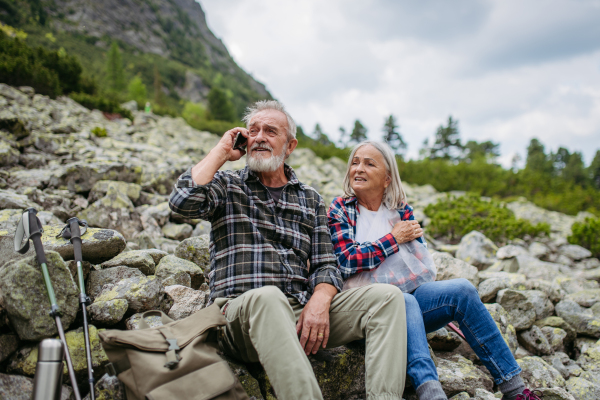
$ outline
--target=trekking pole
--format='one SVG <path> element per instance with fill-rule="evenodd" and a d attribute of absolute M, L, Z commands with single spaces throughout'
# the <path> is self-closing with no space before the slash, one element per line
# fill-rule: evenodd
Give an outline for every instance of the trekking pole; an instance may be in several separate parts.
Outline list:
<path fill-rule="evenodd" d="M 88 373 L 88 380 L 90 387 L 90 399 L 95 400 L 93 368 L 92 361 L 91 346 L 89 334 L 89 329 L 86 306 L 90 304 L 90 298 L 86 295 L 82 262 L 82 243 L 81 236 L 84 235 L 87 229 L 87 222 L 84 220 L 80 220 L 76 217 L 68 219 L 66 225 L 57 237 L 62 237 L 69 240 L 73 245 L 74 253 L 74 257 L 77 267 L 78 280 L 80 291 L 79 298 L 83 313 L 84 333 Z M 80 231 L 80 225 L 82 228 Z"/>
<path fill-rule="evenodd" d="M 36 217 L 37 211 L 33 208 L 28 208 L 23 214 L 16 231 L 14 240 L 15 250 L 24 255 L 29 249 L 29 239 L 33 241 L 36 254 L 37 260 L 41 268 L 47 291 L 51 306 L 50 316 L 54 318 L 60 339 L 64 346 L 63 350 L 68 372 L 76 400 L 82 400 L 78 388 L 75 373 L 73 366 L 61 320 L 61 314 L 49 274 L 47 266 L 47 262 L 41 238 L 43 231 L 41 221 Z M 25 245 L 21 246 L 23 238 L 27 238 Z"/>

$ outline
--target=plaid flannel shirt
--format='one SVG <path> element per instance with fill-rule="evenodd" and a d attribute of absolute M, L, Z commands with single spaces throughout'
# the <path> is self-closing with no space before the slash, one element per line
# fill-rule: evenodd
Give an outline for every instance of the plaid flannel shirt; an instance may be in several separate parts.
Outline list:
<path fill-rule="evenodd" d="M 394 236 L 390 233 L 375 241 L 371 242 L 357 243 L 355 239 L 357 218 L 359 214 L 356 197 L 345 198 L 337 196 L 332 202 L 328 211 L 328 223 L 335 254 L 338 260 L 339 267 L 342 277 L 346 279 L 355 274 L 376 269 L 385 259 L 398 251 L 398 244 Z M 403 208 L 397 210 L 402 220 L 414 220 L 413 208 L 407 204 Z M 425 240 L 421 237 L 416 239 L 426 245 Z M 406 279 L 410 279 L 407 274 Z"/>
<path fill-rule="evenodd" d="M 289 181 L 284 187 L 279 201 L 276 205 L 268 190 L 248 167 L 238 171 L 218 171 L 211 182 L 205 185 L 197 185 L 191 178 L 191 168 L 180 176 L 170 197 L 170 208 L 175 212 L 191 218 L 200 218 L 211 222 L 210 245 L 210 265 L 209 280 L 211 301 L 220 297 L 236 297 L 249 290 L 269 285 L 278 287 L 281 291 L 294 297 L 302 304 L 306 304 L 316 286 L 321 283 L 328 283 L 341 290 L 343 281 L 338 270 L 327 225 L 326 210 L 322 197 L 311 187 L 299 182 L 292 168 L 285 165 L 285 172 Z M 310 259 L 310 270 L 306 265 Z"/>

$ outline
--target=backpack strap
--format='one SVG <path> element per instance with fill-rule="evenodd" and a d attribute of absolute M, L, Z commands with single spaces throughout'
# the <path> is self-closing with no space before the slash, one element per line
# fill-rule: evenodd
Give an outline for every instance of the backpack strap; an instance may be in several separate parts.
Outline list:
<path fill-rule="evenodd" d="M 157 328 L 157 329 L 163 336 L 169 345 L 167 352 L 165 353 L 167 360 L 164 366 L 169 369 L 173 369 L 177 367 L 179 362 L 181 358 L 178 352 L 180 348 L 177 344 L 177 339 L 170 329 L 164 325 Z"/>

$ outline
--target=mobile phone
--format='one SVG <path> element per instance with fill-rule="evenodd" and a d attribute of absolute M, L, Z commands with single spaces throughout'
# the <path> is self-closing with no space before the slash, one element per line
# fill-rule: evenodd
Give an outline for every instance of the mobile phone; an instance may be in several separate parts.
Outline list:
<path fill-rule="evenodd" d="M 241 150 L 245 151 L 246 149 L 247 141 L 247 137 L 243 136 L 241 132 L 238 132 L 238 133 L 235 140 L 233 148 L 235 150 Z"/>

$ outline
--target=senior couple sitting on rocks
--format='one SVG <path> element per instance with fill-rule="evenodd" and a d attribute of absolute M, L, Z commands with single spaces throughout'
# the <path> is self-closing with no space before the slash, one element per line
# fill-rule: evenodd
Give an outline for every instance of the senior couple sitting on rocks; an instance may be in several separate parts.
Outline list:
<path fill-rule="evenodd" d="M 539 399 L 526 388 L 520 376 L 521 370 L 474 287 L 464 278 L 434 283 L 434 276 L 405 294 L 396 285 L 377 283 L 344 290 L 344 280 L 362 272 L 374 270 L 400 250 L 398 245 L 416 240 L 424 244 L 423 233 L 407 203 L 392 151 L 386 144 L 363 141 L 351 153 L 344 182 L 345 194 L 334 199 L 327 212 L 323 199 L 316 190 L 298 181 L 294 171 L 283 162 L 297 146 L 295 122 L 278 101 L 260 101 L 250 107 L 244 119 L 248 128 L 235 128 L 227 132 L 203 160 L 180 176 L 171 195 L 170 206 L 173 211 L 188 217 L 209 220 L 212 225 L 210 240 L 210 299 L 222 309 L 228 323 L 220 344 L 225 353 L 246 362 L 261 362 L 279 399 L 323 399 L 307 355 L 321 348 L 331 348 L 362 339 L 366 341 L 366 399 L 402 399 L 407 374 L 420 399 L 446 399 L 428 348 L 426 333 L 434 331 L 453 321 L 457 321 L 469 344 L 492 375 L 505 399 Z M 379 210 L 393 210 L 400 218 L 383 236 L 374 237 L 368 223 Z M 219 171 L 225 162 L 239 160 L 246 151 L 233 148 L 237 133 L 247 137 L 247 167 L 238 171 Z M 404 271 L 398 282 L 420 281 L 413 271 Z"/>

